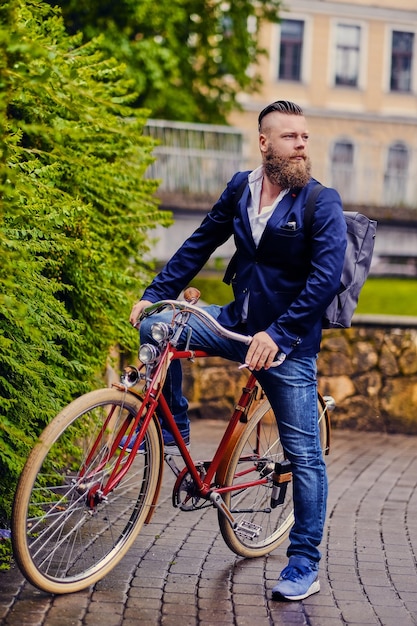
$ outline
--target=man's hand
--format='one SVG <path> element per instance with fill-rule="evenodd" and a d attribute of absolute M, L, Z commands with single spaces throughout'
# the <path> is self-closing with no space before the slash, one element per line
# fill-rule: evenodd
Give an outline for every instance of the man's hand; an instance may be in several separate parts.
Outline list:
<path fill-rule="evenodd" d="M 263 368 L 268 370 L 280 349 L 267 333 L 262 331 L 254 335 L 246 356 L 245 363 L 249 369 L 258 371 Z"/>
<path fill-rule="evenodd" d="M 132 325 L 132 326 L 136 326 L 138 319 L 145 308 L 146 308 L 152 304 L 152 302 L 145 300 L 141 300 L 133 305 L 132 309 L 130 314 L 129 321 Z"/>

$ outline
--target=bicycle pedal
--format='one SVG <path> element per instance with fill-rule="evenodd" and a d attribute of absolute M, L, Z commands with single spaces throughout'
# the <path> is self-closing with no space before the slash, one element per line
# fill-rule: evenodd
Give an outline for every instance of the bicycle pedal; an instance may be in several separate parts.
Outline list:
<path fill-rule="evenodd" d="M 247 521 L 243 520 L 237 526 L 235 530 L 236 534 L 248 539 L 254 539 L 259 536 L 262 529 L 262 527 Z"/>

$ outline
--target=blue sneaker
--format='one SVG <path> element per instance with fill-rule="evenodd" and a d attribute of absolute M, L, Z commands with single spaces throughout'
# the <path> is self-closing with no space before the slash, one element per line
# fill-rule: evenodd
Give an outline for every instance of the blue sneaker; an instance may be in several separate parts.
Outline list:
<path fill-rule="evenodd" d="M 162 432 L 164 444 L 164 450 L 166 454 L 170 454 L 174 456 L 180 456 L 181 454 L 179 449 L 175 441 L 171 432 L 163 428 L 162 427 Z M 190 446 L 190 427 L 188 426 L 181 430 L 180 431 L 181 435 L 183 438 L 188 450 Z M 136 435 L 133 435 L 126 450 L 128 452 L 130 452 L 133 446 L 136 439 Z M 138 453 L 143 453 L 145 449 L 145 442 L 144 440 L 140 446 L 139 445 Z M 119 445 L 119 448 L 123 448 L 127 438 L 125 435 L 122 439 Z"/>
<path fill-rule="evenodd" d="M 311 562 L 306 557 L 293 555 L 289 559 L 289 564 L 281 573 L 277 584 L 272 590 L 272 599 L 277 600 L 293 600 L 291 601 L 303 600 L 311 595 L 320 591 L 320 584 L 318 578 L 318 571 L 311 568 Z"/>

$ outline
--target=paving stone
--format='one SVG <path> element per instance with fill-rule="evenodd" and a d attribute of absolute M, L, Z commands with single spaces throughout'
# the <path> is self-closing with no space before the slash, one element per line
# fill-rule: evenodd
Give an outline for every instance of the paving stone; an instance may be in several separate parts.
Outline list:
<path fill-rule="evenodd" d="M 287 540 L 273 553 L 263 558 L 245 560 L 233 554 L 225 544 L 218 528 L 216 512 L 208 508 L 188 513 L 172 508 L 171 493 L 175 478 L 167 469 L 164 475 L 160 500 L 151 524 L 144 526 L 133 547 L 113 571 L 90 589 L 66 596 L 54 596 L 42 592 L 25 582 L 16 566 L 8 572 L 0 572 L 0 626 L 146 626 L 337 626 L 417 626 L 417 576 L 414 558 L 417 551 L 417 437 L 334 431 L 332 452 L 327 460 L 330 488 L 328 517 L 322 547 L 323 558 L 320 568 L 321 592 L 301 602 L 279 602 L 271 600 L 271 591 L 280 572 L 287 563 Z M 213 440 L 218 441 L 225 424 L 203 420 L 193 423 L 193 439 L 197 440 L 198 458 L 206 458 L 203 448 Z"/>
<path fill-rule="evenodd" d="M 234 615 L 232 611 L 226 613 L 223 611 L 210 610 L 204 609 L 200 609 L 198 613 L 198 617 L 200 621 L 201 626 L 215 626 L 234 625 Z"/>

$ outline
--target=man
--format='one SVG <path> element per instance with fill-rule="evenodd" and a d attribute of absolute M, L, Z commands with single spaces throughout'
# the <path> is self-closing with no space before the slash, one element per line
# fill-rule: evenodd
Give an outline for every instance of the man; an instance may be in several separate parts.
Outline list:
<path fill-rule="evenodd" d="M 346 227 L 339 195 L 334 189 L 324 189 L 317 200 L 311 232 L 304 232 L 303 217 L 308 192 L 317 184 L 311 177 L 311 163 L 307 152 L 308 134 L 305 117 L 299 105 L 286 101 L 276 101 L 259 114 L 259 145 L 263 165 L 252 172 L 238 172 L 232 179 L 199 228 L 186 241 L 145 291 L 141 301 L 133 306 L 129 321 L 134 325 L 145 306 L 162 299 L 176 298 L 200 270 L 217 247 L 234 234 L 236 252 L 226 273 L 233 287 L 234 301 L 223 307 L 211 306 L 207 309 L 223 326 L 254 336 L 249 347 L 214 336 L 197 321 L 190 321 L 193 328 L 191 349 L 199 348 L 220 356 L 245 363 L 255 374 L 267 395 L 275 414 L 284 448 L 292 465 L 295 524 L 290 532 L 289 561 L 273 590 L 273 599 L 301 600 L 319 591 L 318 568 L 321 555 L 318 547 L 321 542 L 326 511 L 327 485 L 326 470 L 320 447 L 317 419 L 316 358 L 320 348 L 322 315 L 339 288 L 346 243 Z M 164 389 L 178 425 L 187 442 L 189 438 L 187 403 L 181 392 L 181 367 L 179 361 L 173 361 Z M 149 320 L 141 323 L 141 341 L 149 341 Z M 286 356 L 280 367 L 270 367 L 278 352 Z M 238 203 L 234 199 L 243 182 L 247 182 Z M 165 430 L 163 434 L 167 447 L 174 442 Z"/>

